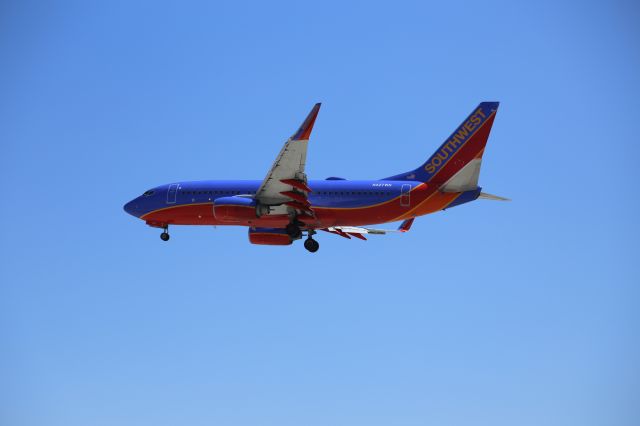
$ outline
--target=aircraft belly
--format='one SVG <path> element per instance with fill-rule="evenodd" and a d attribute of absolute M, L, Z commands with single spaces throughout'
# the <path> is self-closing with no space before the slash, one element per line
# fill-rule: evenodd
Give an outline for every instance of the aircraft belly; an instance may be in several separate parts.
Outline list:
<path fill-rule="evenodd" d="M 206 203 L 179 205 L 150 212 L 141 217 L 143 219 L 148 222 L 168 224 L 193 225 L 214 225 L 218 223 L 213 214 L 212 202 Z"/>

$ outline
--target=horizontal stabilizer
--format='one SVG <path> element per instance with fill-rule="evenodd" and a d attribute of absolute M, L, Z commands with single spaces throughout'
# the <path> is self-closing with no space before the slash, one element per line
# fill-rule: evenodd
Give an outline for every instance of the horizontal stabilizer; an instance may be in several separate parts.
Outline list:
<path fill-rule="evenodd" d="M 484 199 L 496 201 L 511 201 L 511 199 L 490 194 L 482 192 L 481 192 L 478 198 L 480 199 Z"/>
<path fill-rule="evenodd" d="M 398 229 L 393 230 L 385 229 L 377 229 L 360 227 L 350 226 L 339 226 L 331 227 L 321 230 L 342 236 L 349 239 L 353 236 L 360 239 L 367 240 L 364 236 L 365 234 L 376 235 L 385 235 L 383 234 L 398 232 L 403 233 L 408 232 L 412 225 L 415 218 L 411 218 L 402 222 Z"/>

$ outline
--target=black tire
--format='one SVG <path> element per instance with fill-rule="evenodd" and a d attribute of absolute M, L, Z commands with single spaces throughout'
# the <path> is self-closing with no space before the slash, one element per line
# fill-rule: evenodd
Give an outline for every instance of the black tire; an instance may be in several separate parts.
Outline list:
<path fill-rule="evenodd" d="M 170 239 L 170 235 L 166 232 L 163 232 L 160 236 L 160 238 L 164 241 L 168 241 Z"/>
<path fill-rule="evenodd" d="M 309 238 L 304 242 L 304 247 L 310 252 L 314 253 L 318 251 L 319 247 L 319 243 L 316 240 Z"/>

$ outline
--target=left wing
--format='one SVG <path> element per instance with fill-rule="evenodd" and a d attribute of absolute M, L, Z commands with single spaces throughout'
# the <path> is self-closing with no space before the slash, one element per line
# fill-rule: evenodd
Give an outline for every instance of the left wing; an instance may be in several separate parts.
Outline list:
<path fill-rule="evenodd" d="M 402 222 L 398 229 L 394 230 L 377 229 L 360 227 L 342 226 L 330 227 L 322 230 L 339 235 L 350 240 L 352 236 L 364 240 L 366 240 L 365 234 L 382 235 L 392 232 L 402 232 L 400 233 L 408 232 L 413 223 L 415 218 L 411 218 Z"/>
<path fill-rule="evenodd" d="M 307 185 L 307 180 L 305 172 L 305 167 L 308 141 L 321 105 L 317 102 L 299 129 L 285 143 L 267 175 L 256 193 L 255 198 L 264 205 L 286 205 L 301 211 L 311 213 L 310 206 L 306 196 L 311 190 Z"/>

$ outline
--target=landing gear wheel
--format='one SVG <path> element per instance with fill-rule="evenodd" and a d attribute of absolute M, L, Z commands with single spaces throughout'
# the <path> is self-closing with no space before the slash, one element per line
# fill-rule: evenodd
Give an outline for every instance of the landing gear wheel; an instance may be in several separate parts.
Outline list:
<path fill-rule="evenodd" d="M 304 246 L 309 252 L 313 253 L 319 250 L 319 243 L 315 240 L 311 238 L 307 238 L 304 243 Z"/>
<path fill-rule="evenodd" d="M 170 236 L 168 232 L 168 227 L 165 227 L 163 232 L 160 236 L 160 238 L 164 241 L 168 241 L 170 238 Z"/>
<path fill-rule="evenodd" d="M 297 224 L 293 223 L 291 223 L 286 226 L 286 231 L 289 236 L 294 240 L 301 238 L 302 234 L 302 232 L 300 228 Z"/>

